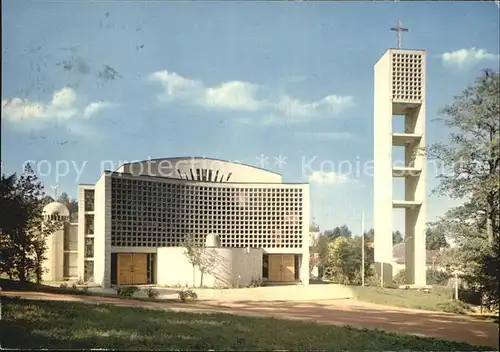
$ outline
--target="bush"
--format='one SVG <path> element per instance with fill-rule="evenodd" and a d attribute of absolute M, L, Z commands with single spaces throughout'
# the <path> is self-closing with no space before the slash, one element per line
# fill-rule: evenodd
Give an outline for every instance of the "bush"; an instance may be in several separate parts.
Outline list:
<path fill-rule="evenodd" d="M 143 290 L 147 294 L 148 298 L 152 300 L 157 299 L 159 292 L 153 288 L 151 287 L 149 287 Z"/>
<path fill-rule="evenodd" d="M 436 285 L 443 286 L 447 285 L 450 275 L 446 272 L 438 270 L 432 269 L 427 269 L 426 274 L 426 281 L 428 285 Z M 398 285 L 402 285 L 406 284 L 406 270 L 402 268 L 393 278 L 393 282 Z"/>
<path fill-rule="evenodd" d="M 458 298 L 459 300 L 472 305 L 480 306 L 482 302 L 482 297 L 481 293 L 472 289 L 459 288 L 458 293 Z"/>
<path fill-rule="evenodd" d="M 437 304 L 437 307 L 441 310 L 445 312 L 457 314 L 465 314 L 471 311 L 471 310 L 470 306 L 466 303 L 457 300 L 453 300 L 451 301 Z"/>
<path fill-rule="evenodd" d="M 444 271 L 432 269 L 428 269 L 426 272 L 426 278 L 427 284 L 432 285 L 436 285 L 443 286 L 447 285 L 448 282 L 450 278 L 450 274 Z"/>
<path fill-rule="evenodd" d="M 77 289 L 77 285 L 76 282 L 73 282 L 72 287 L 75 291 Z"/>
<path fill-rule="evenodd" d="M 137 292 L 139 289 L 139 288 L 135 286 L 127 286 L 123 287 L 118 287 L 116 288 L 117 294 L 118 296 L 125 297 L 132 297 L 136 291 Z"/>
<path fill-rule="evenodd" d="M 60 288 L 67 288 L 68 286 L 68 284 L 64 282 L 60 284 Z"/>
<path fill-rule="evenodd" d="M 250 284 L 246 286 L 249 287 L 261 287 L 262 285 L 262 280 L 258 278 L 256 279 L 252 278 Z"/>
<path fill-rule="evenodd" d="M 197 293 L 191 290 L 182 290 L 177 292 L 179 297 L 180 301 L 184 302 L 188 302 L 196 300 L 198 297 Z"/>

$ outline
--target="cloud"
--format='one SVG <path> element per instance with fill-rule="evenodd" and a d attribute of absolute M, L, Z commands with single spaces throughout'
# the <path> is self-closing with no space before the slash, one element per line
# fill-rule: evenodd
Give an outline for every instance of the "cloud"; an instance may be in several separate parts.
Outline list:
<path fill-rule="evenodd" d="M 84 110 L 83 115 L 84 118 L 89 118 L 97 114 L 101 111 L 111 106 L 111 103 L 103 101 L 99 101 L 101 102 L 92 102 L 87 105 Z"/>
<path fill-rule="evenodd" d="M 346 175 L 332 171 L 328 172 L 320 171 L 314 171 L 309 177 L 309 182 L 314 183 L 321 184 L 334 185 L 349 183 L 350 179 Z"/>
<path fill-rule="evenodd" d="M 6 120 L 16 124 L 27 124 L 31 128 L 43 128 L 48 122 L 66 121 L 90 118 L 112 105 L 108 102 L 103 101 L 97 102 L 91 102 L 81 108 L 76 93 L 71 87 L 65 87 L 60 90 L 54 92 L 52 98 L 49 102 L 32 101 L 20 98 L 2 99 L 2 115 Z"/>
<path fill-rule="evenodd" d="M 461 49 L 451 52 L 446 52 L 441 55 L 441 58 L 444 65 L 452 68 L 464 70 L 472 67 L 476 65 L 481 62 L 499 60 L 500 56 L 495 54 L 489 53 L 484 49 L 477 49 L 473 47 L 469 49 Z"/>
<path fill-rule="evenodd" d="M 346 132 L 300 132 L 296 134 L 299 137 L 303 137 L 307 139 L 319 141 L 342 140 L 350 140 L 354 138 L 354 135 L 350 133 Z"/>
<path fill-rule="evenodd" d="M 260 87 L 255 84 L 239 81 L 230 81 L 211 87 L 206 87 L 200 80 L 187 79 L 175 73 L 164 70 L 152 73 L 149 77 L 151 81 L 159 83 L 163 86 L 164 92 L 157 96 L 159 100 L 169 103 L 175 102 L 207 109 L 214 109 L 238 112 L 259 112 L 263 118 L 261 122 L 265 124 L 275 124 L 304 122 L 313 118 L 329 117 L 339 114 L 348 108 L 354 106 L 354 102 L 352 96 L 329 95 L 317 101 L 304 102 L 286 95 L 275 97 L 269 96 L 262 96 Z M 248 117 L 239 117 L 240 121 L 249 122 Z"/>

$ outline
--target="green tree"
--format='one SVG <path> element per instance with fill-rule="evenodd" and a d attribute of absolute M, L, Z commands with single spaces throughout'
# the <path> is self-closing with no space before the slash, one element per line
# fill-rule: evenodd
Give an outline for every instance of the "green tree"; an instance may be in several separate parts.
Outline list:
<path fill-rule="evenodd" d="M 428 226 L 426 229 L 426 250 L 437 250 L 448 247 L 444 230 L 439 226 Z"/>
<path fill-rule="evenodd" d="M 44 222 L 42 211 L 45 204 L 43 200 L 44 195 L 43 186 L 33 171 L 30 165 L 26 165 L 23 174 L 19 177 L 15 174 L 8 176 L 2 175 L 0 182 L 0 214 L 1 242 L 0 255 L 2 259 L 0 263 L 1 272 L 7 274 L 11 279 L 16 278 L 23 283 L 33 277 L 40 283 L 42 276 L 42 264 L 45 259 L 46 245 L 46 237 L 57 228 L 58 223 L 52 220 Z"/>
<path fill-rule="evenodd" d="M 438 175 L 440 182 L 436 192 L 458 199 L 467 198 L 473 201 L 478 209 L 484 214 L 488 241 L 491 245 L 498 236 L 500 223 L 500 121 L 499 117 L 500 109 L 500 75 L 489 70 L 485 70 L 484 74 L 480 77 L 460 95 L 455 97 L 453 103 L 444 108 L 440 120 L 452 130 L 447 143 L 437 143 L 431 146 L 428 150 L 430 158 L 440 161 L 443 166 L 443 172 Z"/>
<path fill-rule="evenodd" d="M 324 263 L 325 276 L 332 281 L 342 284 L 361 284 L 361 279 L 362 251 L 361 237 L 348 238 L 341 236 L 328 243 Z M 368 279 L 372 274 L 371 267 L 373 255 L 373 249 L 365 243 L 365 279 Z"/>
<path fill-rule="evenodd" d="M 393 245 L 395 245 L 403 242 L 404 240 L 402 233 L 398 230 L 395 231 L 394 230 L 392 235 L 393 241 Z"/>
<path fill-rule="evenodd" d="M 336 227 L 332 230 L 326 230 L 323 234 L 331 240 L 333 240 L 339 237 L 351 238 L 352 237 L 352 233 L 349 229 L 347 225 L 343 225 L 339 227 Z"/>
<path fill-rule="evenodd" d="M 437 143 L 428 148 L 429 157 L 441 162 L 443 170 L 438 176 L 440 183 L 435 192 L 459 199 L 467 199 L 463 205 L 447 212 L 439 222 L 447 237 L 453 239 L 458 247 L 447 251 L 446 262 L 449 267 L 460 271 L 463 279 L 471 286 L 480 289 L 489 297 L 498 297 L 498 270 L 492 267 L 495 263 L 492 259 L 497 254 L 500 220 L 500 122 L 499 118 L 500 108 L 500 75 L 486 69 L 479 78 L 461 94 L 455 97 L 452 103 L 443 109 L 441 121 L 451 129 L 447 143 Z"/>

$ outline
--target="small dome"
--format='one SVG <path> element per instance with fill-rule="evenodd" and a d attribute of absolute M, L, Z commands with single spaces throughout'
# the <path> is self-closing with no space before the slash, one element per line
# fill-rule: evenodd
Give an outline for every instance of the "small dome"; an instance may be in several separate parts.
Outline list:
<path fill-rule="evenodd" d="M 43 208 L 43 215 L 46 216 L 57 215 L 65 217 L 69 217 L 70 214 L 68 209 L 64 204 L 57 202 L 53 202 L 48 204 Z"/>
<path fill-rule="evenodd" d="M 213 247 L 217 248 L 220 247 L 220 239 L 218 235 L 216 234 L 210 234 L 206 236 L 205 245 L 205 247 Z"/>

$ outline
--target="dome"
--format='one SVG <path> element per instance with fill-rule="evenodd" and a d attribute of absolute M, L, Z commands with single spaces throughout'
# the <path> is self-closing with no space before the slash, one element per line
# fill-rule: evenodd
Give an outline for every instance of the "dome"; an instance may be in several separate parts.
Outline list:
<path fill-rule="evenodd" d="M 46 216 L 57 215 L 65 217 L 69 217 L 70 215 L 68 208 L 63 204 L 58 202 L 54 202 L 47 204 L 43 209 L 43 215 Z"/>
<path fill-rule="evenodd" d="M 220 247 L 220 239 L 218 235 L 214 234 L 210 234 L 206 236 L 205 245 L 205 247 Z"/>

